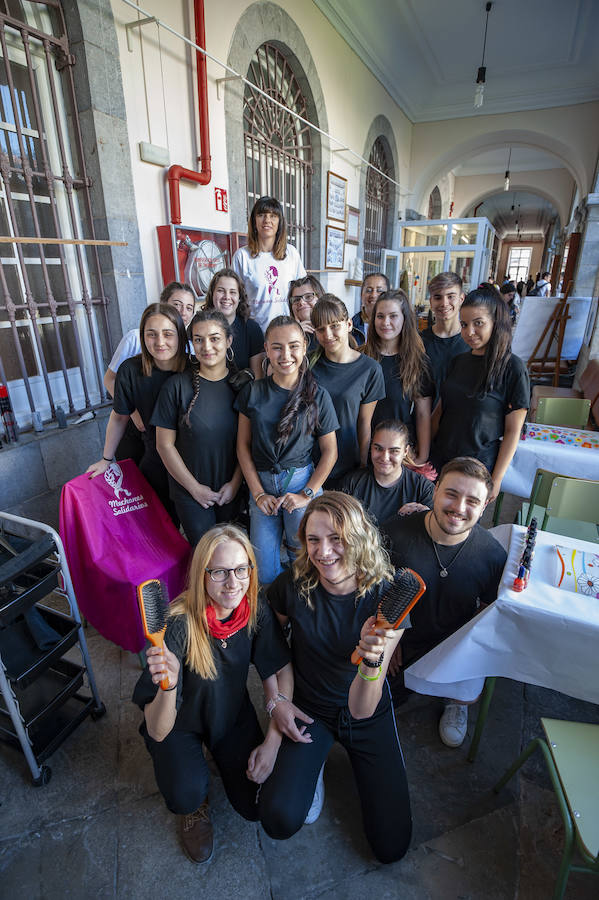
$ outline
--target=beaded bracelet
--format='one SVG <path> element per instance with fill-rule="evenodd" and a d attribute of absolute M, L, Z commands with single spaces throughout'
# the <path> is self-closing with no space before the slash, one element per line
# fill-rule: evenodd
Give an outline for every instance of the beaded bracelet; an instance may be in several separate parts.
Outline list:
<path fill-rule="evenodd" d="M 377 661 L 371 661 L 364 656 L 361 661 L 368 668 L 377 668 L 381 666 L 383 661 L 384 656 L 384 652 L 382 652 L 379 657 Z"/>
<path fill-rule="evenodd" d="M 358 666 L 358 675 L 364 680 L 370 682 L 377 681 L 381 675 L 382 670 L 380 667 L 376 676 L 370 676 L 364 675 Z"/>

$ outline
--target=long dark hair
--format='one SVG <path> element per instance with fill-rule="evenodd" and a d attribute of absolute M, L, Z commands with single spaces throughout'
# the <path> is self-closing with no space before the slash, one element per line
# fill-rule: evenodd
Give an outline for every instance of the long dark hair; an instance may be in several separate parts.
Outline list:
<path fill-rule="evenodd" d="M 349 314 L 344 302 L 331 293 L 325 293 L 319 299 L 311 311 L 311 322 L 315 329 L 327 325 L 333 324 L 340 321 L 350 321 Z M 324 348 L 319 344 L 318 348 L 311 354 L 310 363 L 311 368 L 324 354 Z M 353 349 L 358 349 L 357 343 L 351 332 L 349 335 L 349 346 Z"/>
<path fill-rule="evenodd" d="M 258 199 L 252 209 L 248 223 L 248 247 L 253 258 L 257 257 L 260 251 L 259 240 L 256 223 L 256 216 L 268 212 L 277 214 L 279 218 L 278 226 L 272 251 L 273 256 L 277 261 L 286 258 L 287 246 L 287 227 L 281 204 L 275 197 L 263 196 Z"/>
<path fill-rule="evenodd" d="M 318 385 L 308 365 L 307 357 L 305 355 L 299 368 L 299 377 L 282 412 L 277 428 L 278 435 L 276 446 L 284 447 L 290 436 L 295 422 L 302 410 L 304 414 L 303 421 L 303 429 L 305 434 L 313 434 L 318 426 L 319 412 L 316 397 Z M 266 330 L 264 342 L 268 342 L 270 333 L 276 328 L 291 326 L 298 330 L 305 345 L 306 342 L 304 331 L 296 320 L 289 316 L 278 316 L 271 320 Z"/>
<path fill-rule="evenodd" d="M 404 318 L 403 326 L 398 337 L 398 349 L 395 376 L 401 380 L 404 395 L 410 399 L 420 399 L 422 376 L 430 371 L 428 360 L 423 342 L 419 334 L 416 317 L 404 290 L 398 289 L 385 292 L 378 297 L 372 309 L 366 342 L 360 350 L 379 363 L 381 358 L 381 340 L 376 330 L 376 314 L 380 304 L 385 301 L 392 301 L 397 303 Z"/>
<path fill-rule="evenodd" d="M 493 330 L 490 338 L 484 350 L 484 357 L 485 365 L 481 380 L 476 389 L 478 394 L 485 395 L 497 386 L 503 375 L 511 357 L 511 348 L 512 334 L 509 310 L 498 291 L 490 286 L 476 289 L 468 293 L 462 305 L 462 309 L 469 307 L 483 307 L 493 320 Z"/>
<path fill-rule="evenodd" d="M 188 328 L 188 332 L 191 340 L 193 326 L 198 323 L 209 322 L 215 322 L 224 332 L 227 340 L 232 336 L 232 330 L 226 318 L 220 311 L 211 308 L 209 309 L 203 309 L 194 315 Z M 201 376 L 199 360 L 192 356 L 191 363 L 191 370 L 193 393 L 192 398 L 186 411 L 181 418 L 180 423 L 191 429 L 190 414 L 199 396 L 202 381 Z M 230 368 L 231 364 L 228 360 L 227 367 Z"/>
<path fill-rule="evenodd" d="M 156 315 L 161 315 L 167 318 L 176 329 L 178 341 L 176 360 L 172 372 L 182 372 L 185 368 L 187 360 L 187 338 L 182 319 L 177 310 L 169 304 L 160 302 L 151 304 L 145 309 L 141 317 L 139 328 L 142 366 L 142 373 L 145 377 L 150 375 L 154 366 L 154 360 L 146 346 L 144 333 L 146 324 L 149 318 Z"/>
<path fill-rule="evenodd" d="M 213 296 L 219 280 L 224 277 L 235 279 L 238 287 L 239 301 L 236 314 L 246 321 L 249 317 L 250 313 L 250 309 L 244 284 L 236 272 L 230 268 L 223 268 L 214 275 L 211 281 L 205 296 L 205 301 L 202 308 L 203 310 L 214 309 L 214 303 Z"/>

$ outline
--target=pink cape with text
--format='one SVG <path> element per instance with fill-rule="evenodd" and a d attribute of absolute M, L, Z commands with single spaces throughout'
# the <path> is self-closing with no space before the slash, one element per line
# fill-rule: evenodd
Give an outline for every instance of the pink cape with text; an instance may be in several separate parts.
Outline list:
<path fill-rule="evenodd" d="M 64 484 L 60 504 L 60 530 L 79 607 L 86 618 L 101 635 L 128 651 L 139 652 L 145 645 L 136 592 L 137 585 L 151 578 L 161 579 L 166 585 L 169 598 L 174 599 L 184 587 L 191 551 L 190 545 L 177 530 L 154 491 L 131 459 L 111 464 L 105 473 L 90 480 L 85 473 Z"/>

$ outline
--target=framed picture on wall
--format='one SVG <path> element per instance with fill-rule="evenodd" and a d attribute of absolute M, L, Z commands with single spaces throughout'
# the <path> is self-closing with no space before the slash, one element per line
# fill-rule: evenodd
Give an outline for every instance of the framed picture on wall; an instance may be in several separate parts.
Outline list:
<path fill-rule="evenodd" d="M 334 226 L 326 225 L 326 244 L 325 269 L 342 270 L 344 266 L 344 255 L 345 231 Z"/>
<path fill-rule="evenodd" d="M 327 218 L 332 220 L 339 221 L 345 224 L 345 215 L 347 184 L 347 180 L 329 170 L 327 174 Z"/>
<path fill-rule="evenodd" d="M 360 210 L 348 205 L 347 208 L 346 231 L 346 243 L 353 245 L 359 245 L 360 217 Z"/>

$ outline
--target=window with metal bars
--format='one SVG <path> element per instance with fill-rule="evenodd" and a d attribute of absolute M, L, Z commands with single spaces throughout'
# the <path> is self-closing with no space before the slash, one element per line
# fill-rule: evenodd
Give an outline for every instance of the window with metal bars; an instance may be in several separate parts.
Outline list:
<path fill-rule="evenodd" d="M 435 186 L 429 196 L 428 219 L 435 220 L 441 218 L 442 206 L 441 194 L 438 186 Z"/>
<path fill-rule="evenodd" d="M 387 244 L 387 236 L 388 216 L 390 204 L 390 183 L 380 172 L 392 177 L 392 168 L 384 142 L 380 136 L 374 142 L 369 158 L 370 165 L 381 171 L 377 172 L 369 166 L 366 179 L 365 216 L 364 256 L 364 274 L 381 270 L 381 252 Z"/>
<path fill-rule="evenodd" d="M 309 127 L 255 91 L 252 85 L 258 87 L 289 110 L 307 118 L 306 100 L 289 62 L 279 48 L 265 42 L 257 50 L 249 66 L 247 77 L 251 83 L 245 87 L 243 119 L 244 123 L 245 160 L 248 215 L 257 199 L 266 195 L 276 197 L 282 205 L 287 223 L 289 240 L 297 249 L 307 268 L 310 254 L 308 235 L 311 230 L 311 209 L 312 149 Z"/>
<path fill-rule="evenodd" d="M 73 64 L 60 3 L 55 0 L 32 3 L 3 0 L 0 4 L 0 240 L 0 381 L 7 383 L 17 419 L 22 428 L 31 426 L 31 412 L 38 410 L 44 419 L 54 417 L 57 404 L 71 413 L 94 407 L 104 401 L 102 347 L 109 345 L 108 324 L 97 247 L 87 242 L 95 240 L 91 202 L 74 93 Z"/>

